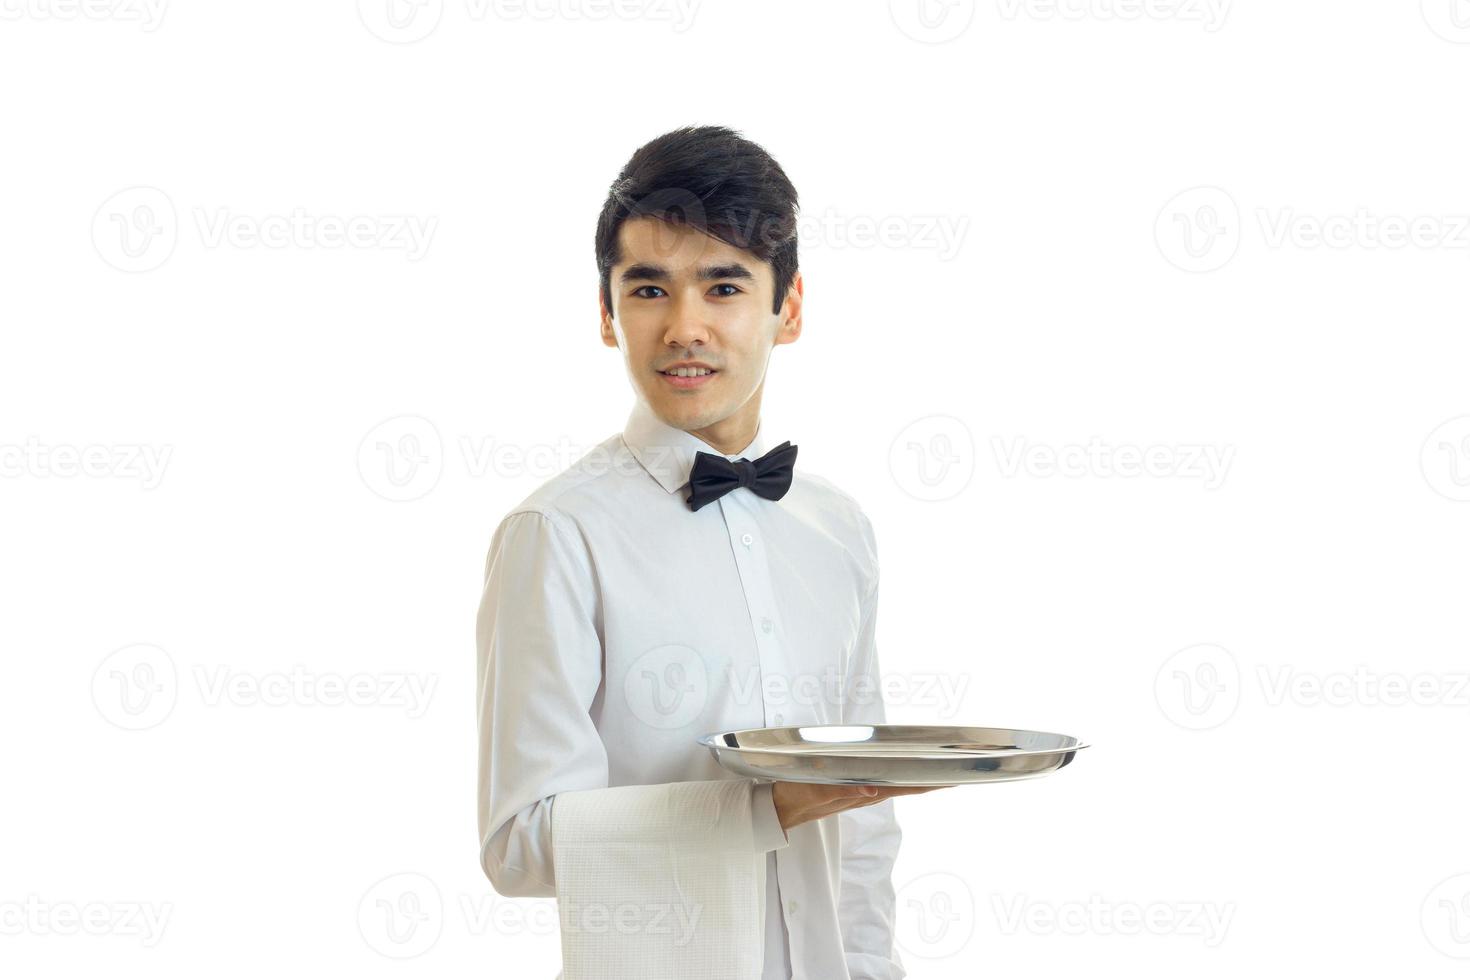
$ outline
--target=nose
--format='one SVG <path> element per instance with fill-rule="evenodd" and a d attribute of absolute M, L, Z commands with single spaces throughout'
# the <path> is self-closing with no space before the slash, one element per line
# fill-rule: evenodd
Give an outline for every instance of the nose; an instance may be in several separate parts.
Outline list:
<path fill-rule="evenodd" d="M 709 338 L 709 326 L 704 315 L 703 304 L 700 297 L 689 297 L 685 295 L 675 295 L 666 307 L 667 318 L 664 340 L 667 345 L 689 348 L 696 343 L 706 343 Z"/>

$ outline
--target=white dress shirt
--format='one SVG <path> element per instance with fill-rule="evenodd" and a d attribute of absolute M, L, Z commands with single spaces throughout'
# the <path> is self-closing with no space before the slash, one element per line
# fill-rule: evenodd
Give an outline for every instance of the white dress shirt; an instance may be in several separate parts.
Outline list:
<path fill-rule="evenodd" d="M 696 451 L 718 452 L 694 435 L 666 424 L 639 398 L 623 428 L 535 491 L 503 518 L 492 537 L 477 624 L 479 741 L 478 816 L 483 870 L 502 896 L 555 896 L 551 819 L 557 792 L 732 778 L 695 739 L 716 731 L 777 726 L 884 723 L 875 636 L 879 570 L 873 529 L 854 499 L 796 464 L 792 486 L 780 500 L 766 500 L 743 486 L 692 512 L 685 499 Z M 781 830 L 768 783 L 750 779 L 754 847 L 765 854 L 764 967 L 759 980 L 901 980 L 906 973 L 894 944 L 895 897 L 890 876 L 902 837 L 889 800 Z M 773 447 L 762 421 L 750 446 L 726 458 L 757 458 Z"/>

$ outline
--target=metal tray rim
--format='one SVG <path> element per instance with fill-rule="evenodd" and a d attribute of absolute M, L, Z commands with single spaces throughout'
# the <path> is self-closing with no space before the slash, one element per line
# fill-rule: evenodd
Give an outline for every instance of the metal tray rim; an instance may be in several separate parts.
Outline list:
<path fill-rule="evenodd" d="M 696 738 L 697 744 L 710 749 L 736 751 L 765 751 L 761 748 L 725 744 L 723 740 L 729 737 L 759 732 L 776 731 L 792 731 L 804 728 L 848 728 L 853 727 L 882 728 L 894 731 L 919 728 L 948 728 L 956 730 L 977 729 L 1019 732 L 1071 740 L 1076 744 L 1034 749 L 1002 749 L 992 750 L 984 754 L 1011 757 L 1034 755 L 1048 755 L 1073 752 L 1090 747 L 1089 743 L 1075 737 L 1060 733 L 1004 726 L 945 726 L 896 724 L 870 725 L 811 725 L 775 726 L 730 730 L 705 734 Z"/>

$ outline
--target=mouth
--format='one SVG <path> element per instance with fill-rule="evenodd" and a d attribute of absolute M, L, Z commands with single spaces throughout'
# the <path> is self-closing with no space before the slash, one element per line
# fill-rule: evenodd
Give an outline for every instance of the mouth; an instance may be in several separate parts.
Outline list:
<path fill-rule="evenodd" d="M 690 367 L 677 367 L 658 372 L 660 376 L 673 387 L 679 389 L 691 389 L 701 387 L 711 382 L 721 372 L 701 365 Z"/>

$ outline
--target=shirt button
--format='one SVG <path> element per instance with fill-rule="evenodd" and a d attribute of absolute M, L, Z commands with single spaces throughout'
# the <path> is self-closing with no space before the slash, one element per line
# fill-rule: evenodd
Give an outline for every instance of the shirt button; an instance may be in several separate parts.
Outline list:
<path fill-rule="evenodd" d="M 774 724 L 778 726 L 784 724 L 784 717 L 781 713 L 774 714 L 773 720 Z"/>
<path fill-rule="evenodd" d="M 762 630 L 766 633 L 770 633 L 773 628 L 772 620 L 768 618 L 764 618 L 762 621 Z"/>
<path fill-rule="evenodd" d="M 752 544 L 754 536 L 747 532 L 742 535 L 741 540 L 742 544 L 749 548 Z"/>
<path fill-rule="evenodd" d="M 788 904 L 788 912 L 794 916 L 798 910 L 798 902 L 792 899 Z"/>

